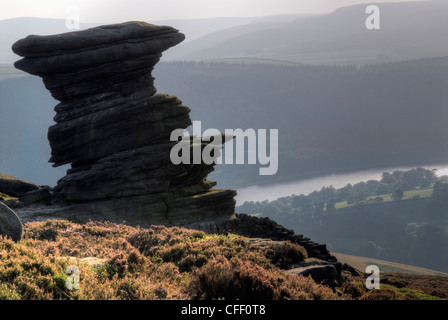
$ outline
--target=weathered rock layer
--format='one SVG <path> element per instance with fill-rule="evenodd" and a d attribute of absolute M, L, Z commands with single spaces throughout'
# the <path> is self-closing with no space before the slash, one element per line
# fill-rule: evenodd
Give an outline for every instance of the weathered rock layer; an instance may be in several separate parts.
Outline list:
<path fill-rule="evenodd" d="M 105 26 L 52 36 L 29 36 L 13 44 L 13 51 L 24 58 L 14 63 L 17 68 L 41 77 L 46 87 L 60 103 L 55 108 L 55 125 L 49 128 L 48 137 L 52 151 L 50 162 L 57 166 L 71 163 L 71 168 L 54 189 L 55 197 L 67 202 L 64 215 L 75 220 L 105 219 L 117 222 L 125 221 L 131 224 L 145 226 L 152 224 L 179 225 L 191 225 L 215 221 L 228 220 L 234 213 L 236 191 L 211 189 L 215 184 L 206 180 L 206 175 L 213 170 L 213 164 L 186 164 L 174 165 L 170 159 L 170 150 L 177 142 L 169 141 L 172 130 L 187 128 L 191 123 L 188 109 L 177 97 L 155 94 L 151 72 L 165 50 L 179 43 L 184 39 L 184 35 L 171 27 L 150 25 L 142 22 L 130 22 L 121 24 Z M 195 145 L 191 139 L 191 148 Z"/>

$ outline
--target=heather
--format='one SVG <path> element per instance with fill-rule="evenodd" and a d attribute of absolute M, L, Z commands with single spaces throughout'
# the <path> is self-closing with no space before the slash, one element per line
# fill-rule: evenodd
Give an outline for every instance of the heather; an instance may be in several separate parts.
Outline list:
<path fill-rule="evenodd" d="M 257 248 L 250 245 L 246 238 L 234 235 L 209 235 L 200 231 L 176 227 L 154 226 L 148 229 L 135 228 L 121 224 L 90 222 L 82 225 L 66 221 L 27 222 L 24 226 L 24 237 L 18 244 L 4 238 L 0 238 L 0 299 L 128 299 L 340 299 L 339 295 L 329 288 L 316 284 L 312 279 L 285 274 L 281 267 L 305 259 L 307 253 L 302 247 L 290 243 L 282 247 Z M 67 289 L 66 282 L 69 275 L 64 272 L 70 264 L 79 267 L 80 287 L 77 291 Z M 100 262 L 93 264 L 82 263 L 83 258 L 94 257 Z M 280 254 L 285 254 L 285 259 L 278 258 Z"/>
<path fill-rule="evenodd" d="M 173 299 L 282 300 L 369 299 L 375 300 L 394 299 L 423 299 L 446 298 L 445 294 L 436 294 L 433 287 L 423 285 L 413 287 L 405 284 L 411 283 L 412 279 L 389 276 L 379 290 L 368 291 L 364 286 L 365 279 L 361 276 L 354 276 L 344 270 L 341 284 L 333 289 L 316 283 L 310 278 L 284 273 L 286 269 L 307 258 L 307 251 L 299 245 L 287 242 L 283 245 L 255 246 L 247 238 L 233 234 L 221 235 L 211 235 L 197 230 L 175 227 L 154 226 L 146 229 L 105 222 L 93 222 L 78 224 L 67 221 L 55 220 L 43 222 L 25 223 L 23 239 L 17 243 L 0 236 L 0 300 L 18 300 L 22 299 L 41 300 L 47 299 L 80 300 L 169 300 Z M 65 272 L 70 264 L 79 267 L 79 290 L 69 290 L 65 284 L 70 275 Z"/>

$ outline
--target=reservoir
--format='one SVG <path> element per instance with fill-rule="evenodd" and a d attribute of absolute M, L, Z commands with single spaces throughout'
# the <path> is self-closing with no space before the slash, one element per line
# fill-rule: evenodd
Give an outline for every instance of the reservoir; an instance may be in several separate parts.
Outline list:
<path fill-rule="evenodd" d="M 267 200 L 271 201 L 283 197 L 302 194 L 306 195 L 316 190 L 319 190 L 323 187 L 327 187 L 332 186 L 337 189 L 343 187 L 349 183 L 354 184 L 362 181 L 375 180 L 380 180 L 383 172 L 392 172 L 396 170 L 405 171 L 412 169 L 416 167 L 393 167 L 395 168 L 373 169 L 341 174 L 335 174 L 309 179 L 291 182 L 261 186 L 253 186 L 237 189 L 238 193 L 236 198 L 237 206 L 241 205 L 247 201 L 262 201 Z M 437 176 L 448 175 L 448 163 L 447 165 L 431 166 L 421 166 L 426 169 L 437 169 Z"/>

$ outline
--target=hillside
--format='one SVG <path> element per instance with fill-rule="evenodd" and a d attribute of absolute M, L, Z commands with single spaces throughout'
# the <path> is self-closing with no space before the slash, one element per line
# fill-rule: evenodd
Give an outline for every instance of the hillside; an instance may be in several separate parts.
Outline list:
<path fill-rule="evenodd" d="M 324 187 L 307 195 L 296 195 L 280 198 L 275 201 L 247 202 L 236 209 L 241 212 L 251 213 L 264 217 L 269 217 L 299 233 L 305 233 L 318 242 L 326 243 L 330 251 L 345 254 L 384 260 L 436 270 L 447 273 L 448 256 L 445 250 L 439 250 L 448 245 L 448 220 L 446 215 L 448 206 L 448 185 L 445 177 L 437 178 L 432 171 L 419 168 L 407 171 L 384 172 L 380 181 L 372 180 L 360 182 L 353 185 L 349 184 L 342 188 Z"/>
<path fill-rule="evenodd" d="M 19 70 L 18 70 L 11 65 L 0 65 L 0 81 L 10 79 L 20 78 L 24 77 L 28 77 L 29 76 L 25 73 Z"/>
<path fill-rule="evenodd" d="M 59 177 L 63 176 L 67 168 L 52 168 L 48 161 L 51 150 L 47 138 L 48 127 L 54 123 L 52 119 L 54 115 L 53 106 L 57 103 L 45 89 L 40 79 L 27 76 L 22 72 L 13 72 L 11 67 L 1 69 L 8 70 L 8 78 L 15 74 L 14 79 L 0 81 L 0 108 L 2 112 L 2 118 L 0 128 L 0 147 L 2 151 L 0 155 L 0 172 L 8 172 L 17 177 L 30 180 L 42 185 L 54 185 Z"/>
<path fill-rule="evenodd" d="M 31 34 L 46 35 L 55 34 L 73 31 L 66 28 L 66 21 L 61 19 L 23 17 L 19 18 L 9 19 L 0 21 L 0 64 L 12 64 L 18 57 L 11 51 L 11 47 L 14 42 Z M 276 16 L 260 18 L 256 17 L 226 17 L 202 19 L 184 19 L 170 20 L 146 21 L 158 25 L 167 25 L 172 26 L 180 30 L 187 35 L 185 42 L 181 47 L 187 43 L 208 34 L 235 27 L 261 23 L 274 23 L 277 21 L 292 21 L 297 15 L 286 15 L 284 16 Z M 83 30 L 100 25 L 99 23 L 80 23 L 80 29 Z M 174 53 L 184 49 L 180 48 L 174 48 Z"/>
<path fill-rule="evenodd" d="M 255 18 L 251 21 L 237 26 L 233 26 L 229 28 L 223 28 L 216 31 L 209 28 L 206 34 L 199 37 L 190 37 L 186 39 L 189 40 L 170 51 L 165 54 L 163 59 L 166 61 L 179 60 L 185 59 L 190 60 L 191 56 L 195 56 L 197 52 L 204 50 L 209 50 L 209 47 L 220 46 L 227 41 L 232 41 L 236 38 L 253 34 L 253 33 L 282 27 L 296 20 L 312 16 L 311 14 L 287 14 L 269 17 Z M 180 26 L 179 30 L 184 30 L 178 21 L 172 21 L 173 25 L 178 25 Z M 185 30 L 185 34 L 189 35 L 189 30 Z"/>
<path fill-rule="evenodd" d="M 182 31 L 186 36 L 185 42 L 164 55 L 163 60 L 167 61 L 184 60 L 202 61 L 207 60 L 218 60 L 231 58 L 259 60 L 260 64 L 270 60 L 317 65 L 364 65 L 443 56 L 448 55 L 448 45 L 445 35 L 448 23 L 444 16 L 448 9 L 448 4 L 443 1 L 419 1 L 415 2 L 385 3 L 377 4 L 381 11 L 381 29 L 373 31 L 365 29 L 366 11 L 367 4 L 343 7 L 327 14 L 304 14 L 294 13 L 262 17 L 226 17 L 202 19 L 186 19 L 151 21 L 146 22 L 161 25 L 170 25 Z M 17 40 L 29 34 L 39 34 L 43 35 L 67 32 L 64 20 L 36 18 L 18 18 L 0 21 L 0 64 L 12 64 L 17 58 L 9 48 Z M 99 25 L 98 23 L 81 23 L 81 30 Z"/>
<path fill-rule="evenodd" d="M 174 63 L 160 63 L 154 70 L 158 92 L 175 94 L 191 109 L 192 120 L 202 120 L 202 128 L 233 129 L 279 129 L 279 170 L 275 176 L 259 176 L 259 165 L 218 165 L 215 169 L 214 178 L 220 182 L 220 187 L 237 187 L 302 179 L 328 174 L 378 168 L 444 164 L 448 156 L 448 146 L 445 138 L 448 134 L 448 129 L 446 125 L 448 93 L 445 88 L 448 84 L 448 57 L 370 66 L 359 69 L 352 67 L 331 67 L 218 63 L 214 64 L 178 62 Z M 41 184 L 54 184 L 63 171 L 56 172 L 47 162 L 49 158 L 47 131 L 54 115 L 53 106 L 57 105 L 38 78 L 26 77 L 0 81 L 0 103 L 3 119 L 8 119 L 0 128 L 1 137 L 14 136 L 14 140 L 0 139 L 0 148 L 5 151 L 0 156 L 0 171 Z"/>
<path fill-rule="evenodd" d="M 216 174 L 222 186 L 243 186 L 296 180 L 328 174 L 405 165 L 432 165 L 445 162 L 448 155 L 448 146 L 446 142 L 445 105 L 448 98 L 446 91 L 448 68 L 448 58 L 435 58 L 372 66 L 359 69 L 354 68 L 269 65 L 265 64 L 193 63 L 163 63 L 155 71 L 159 76 L 156 84 L 159 92 L 174 92 L 187 105 L 194 106 L 191 119 L 201 119 L 204 127 L 222 130 L 229 128 L 279 129 L 279 170 L 275 176 L 258 176 L 258 165 L 216 166 Z"/>
<path fill-rule="evenodd" d="M 333 252 L 332 253 L 341 263 L 345 263 L 359 270 L 366 270 L 366 267 L 370 265 L 375 265 L 379 267 L 381 273 L 394 273 L 407 274 L 435 276 L 441 276 L 448 277 L 448 274 L 441 272 L 429 269 L 417 267 L 409 265 L 401 264 L 383 260 L 350 255 Z"/>
<path fill-rule="evenodd" d="M 149 299 L 153 300 L 216 299 L 270 300 L 287 299 L 337 300 L 344 299 L 441 299 L 447 290 L 442 286 L 432 295 L 418 289 L 410 289 L 388 285 L 383 289 L 368 292 L 363 286 L 363 279 L 344 271 L 343 281 L 334 291 L 325 286 L 317 284 L 311 279 L 285 273 L 280 267 L 286 262 L 278 263 L 274 248 L 250 247 L 245 237 L 210 235 L 194 230 L 156 226 L 146 229 L 138 229 L 127 226 L 108 223 L 91 223 L 80 225 L 64 221 L 33 222 L 25 225 L 24 238 L 18 244 L 1 237 L 0 242 L 0 252 L 2 253 L 0 299 L 17 300 L 53 299 L 58 300 L 136 300 Z M 290 263 L 304 258 L 303 248 L 292 246 L 289 250 Z M 70 265 L 79 271 L 79 282 L 68 279 L 69 275 L 64 272 Z M 71 283 L 72 289 L 66 286 L 67 281 Z"/>
<path fill-rule="evenodd" d="M 269 25 L 246 25 L 209 34 L 188 44 L 182 52 L 180 47 L 177 55 L 171 58 L 181 60 L 209 60 L 227 58 L 260 58 L 318 65 L 363 65 L 448 55 L 448 43 L 446 39 L 448 2 L 440 1 L 421 1 L 401 3 L 378 3 L 381 15 L 381 30 L 368 30 L 365 26 L 366 15 L 365 10 L 368 4 L 357 5 L 340 8 L 329 14 L 301 17 L 289 23 L 280 23 Z"/>

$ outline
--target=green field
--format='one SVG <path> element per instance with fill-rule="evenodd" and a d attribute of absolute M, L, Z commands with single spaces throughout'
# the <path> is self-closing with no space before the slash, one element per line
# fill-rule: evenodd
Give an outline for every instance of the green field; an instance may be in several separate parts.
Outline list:
<path fill-rule="evenodd" d="M 433 187 L 428 187 L 430 188 L 420 189 L 414 190 L 404 191 L 404 195 L 403 200 L 411 199 L 417 196 L 421 198 L 426 198 L 431 197 L 433 191 Z M 362 204 L 366 204 L 371 200 L 375 199 L 376 197 L 380 197 L 384 199 L 383 203 L 384 202 L 391 202 L 393 201 L 391 192 L 390 194 L 387 194 L 375 196 L 370 196 L 368 197 L 364 200 L 358 203 Z M 346 202 L 348 201 L 344 201 L 342 202 L 338 202 L 334 205 L 336 209 L 340 209 L 345 208 L 351 206 Z"/>

